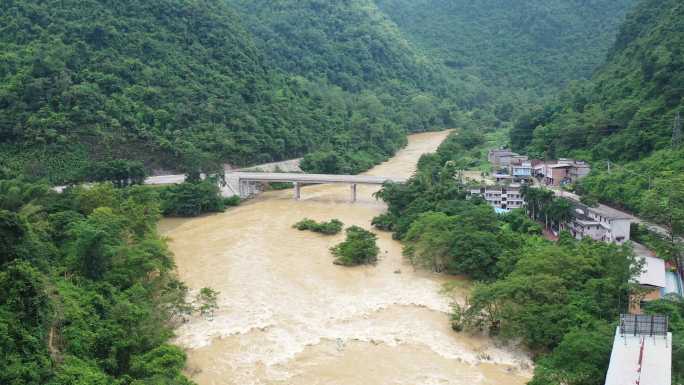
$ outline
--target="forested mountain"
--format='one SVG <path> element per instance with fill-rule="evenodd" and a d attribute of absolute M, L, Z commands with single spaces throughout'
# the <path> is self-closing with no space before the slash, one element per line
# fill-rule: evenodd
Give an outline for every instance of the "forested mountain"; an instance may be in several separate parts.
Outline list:
<path fill-rule="evenodd" d="M 472 121 L 484 128 L 495 128 L 512 119 L 522 100 L 540 92 L 539 84 L 558 84 L 588 73 L 610 39 L 612 29 L 628 0 L 540 4 L 529 0 L 521 7 L 491 0 L 468 5 L 444 2 L 401 2 L 362 0 L 329 1 L 163 0 L 136 2 L 9 0 L 0 10 L 0 161 L 13 173 L 48 178 L 54 182 L 69 181 L 90 161 L 123 158 L 143 161 L 147 168 L 187 169 L 202 164 L 227 162 L 239 165 L 294 157 L 312 153 L 306 165 L 317 171 L 358 172 L 389 156 L 405 143 L 404 132 L 466 125 Z"/>
<path fill-rule="evenodd" d="M 275 2 L 268 0 L 228 0 L 240 13 L 243 22 L 252 34 L 268 65 L 309 84 L 323 100 L 330 100 L 333 106 L 344 98 L 356 101 L 356 105 L 346 118 L 335 123 L 335 130 L 327 135 L 329 141 L 322 151 L 312 154 L 304 164 L 310 171 L 327 172 L 357 172 L 367 168 L 379 159 L 377 154 L 382 152 L 364 145 L 362 138 L 368 138 L 374 147 L 380 141 L 381 127 L 391 127 L 402 132 L 412 132 L 453 126 L 461 117 L 458 111 L 464 109 L 457 86 L 444 74 L 444 67 L 424 56 L 403 38 L 400 31 L 380 12 L 371 0 L 324 1 L 320 0 L 288 0 Z"/>
<path fill-rule="evenodd" d="M 2 30 L 0 37 L 0 138 L 2 142 L 20 146 L 17 150 L 25 155 L 18 161 L 37 170 L 24 170 L 40 174 L 40 168 L 47 167 L 45 175 L 61 174 L 59 168 L 67 166 L 59 161 L 60 155 L 67 153 L 68 167 L 90 155 L 121 157 L 185 153 L 194 148 L 207 147 L 236 159 L 254 153 L 259 144 L 245 142 L 260 132 L 267 138 L 271 129 L 259 125 L 253 112 L 263 108 L 262 100 L 267 97 L 269 82 L 275 81 L 264 67 L 248 34 L 242 29 L 236 16 L 220 2 L 192 2 L 176 0 L 106 2 L 98 1 L 40 1 L 22 0 L 6 2 L 0 11 Z"/>
<path fill-rule="evenodd" d="M 482 84 L 479 95 L 474 101 L 480 105 L 493 101 L 499 104 L 495 109 L 497 117 L 507 120 L 520 104 L 536 100 L 545 95 L 551 95 L 571 80 L 589 77 L 602 60 L 614 38 L 619 23 L 634 0 L 555 0 L 547 1 L 525 0 L 520 1 L 496 0 L 473 1 L 463 0 L 377 0 L 378 5 L 399 27 L 409 39 L 443 62 L 453 71 L 452 75 L 474 85 Z"/>
<path fill-rule="evenodd" d="M 676 0 L 645 0 L 638 4 L 621 27 L 619 35 L 605 62 L 589 82 L 575 84 L 564 91 L 557 100 L 522 117 L 511 132 L 511 141 L 515 149 L 550 158 L 569 155 L 593 160 L 595 172 L 581 187 L 587 192 L 595 194 L 605 201 L 640 211 L 641 196 L 657 183 L 666 183 L 684 169 L 684 153 L 681 147 L 671 145 L 676 112 L 684 112 L 684 4 Z M 625 163 L 624 167 L 613 166 L 609 174 L 606 161 Z"/>
<path fill-rule="evenodd" d="M 338 87 L 321 88 L 319 84 L 270 67 L 229 4 L 219 0 L 194 1 L 180 0 L 126 1 L 113 3 L 101 1 L 58 1 L 13 0 L 3 4 L 0 14 L 0 141 L 3 165 L 14 172 L 63 181 L 93 158 L 132 158 L 144 160 L 148 166 L 175 167 L 201 159 L 243 164 L 298 156 L 328 144 L 337 136 L 336 145 L 368 150 L 377 160 L 391 153 L 404 143 L 404 125 L 393 124 L 384 117 L 391 112 L 373 96 L 347 92 Z M 363 70 L 384 65 L 370 60 L 365 63 Z M 395 54 L 403 51 L 393 47 Z"/>
<path fill-rule="evenodd" d="M 230 0 L 246 17 L 243 22 L 253 31 L 259 45 L 264 51 L 268 63 L 287 72 L 313 79 L 320 79 L 352 92 L 378 88 L 398 91 L 402 89 L 431 91 L 438 96 L 446 96 L 444 78 L 439 78 L 428 58 L 423 56 L 403 38 L 400 32 L 374 5 L 372 1 L 362 0 L 348 0 L 333 2 L 318 0 L 306 0 L 302 1 L 286 0 L 277 2 L 266 0 Z"/>

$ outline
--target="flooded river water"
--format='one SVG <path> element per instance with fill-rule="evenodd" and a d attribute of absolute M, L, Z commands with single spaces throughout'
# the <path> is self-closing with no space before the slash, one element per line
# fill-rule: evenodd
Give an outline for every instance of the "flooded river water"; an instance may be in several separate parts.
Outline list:
<path fill-rule="evenodd" d="M 524 384 L 530 377 L 528 358 L 523 353 L 497 346 L 491 339 L 451 331 L 448 319 L 449 307 L 454 298 L 463 298 L 467 293 L 467 282 L 415 270 L 402 259 L 400 243 L 391 239 L 391 234 L 379 232 L 380 262 L 375 266 L 349 268 L 333 265 L 329 248 L 342 240 L 344 235 L 329 237 L 293 229 L 292 224 L 305 217 L 319 220 L 340 219 L 346 224 L 370 228 L 371 219 L 385 210 L 387 206 L 371 197 L 376 187 L 358 186 L 358 202 L 350 204 L 350 187 L 345 185 L 322 185 L 303 188 L 301 201 L 295 201 L 291 190 L 268 192 L 245 204 L 221 214 L 192 219 L 164 219 L 159 228 L 169 238 L 180 278 L 193 289 L 209 286 L 220 292 L 217 311 L 213 320 L 196 318 L 177 329 L 177 343 L 188 350 L 188 374 L 200 385 L 292 384 L 297 385 L 420 385 L 424 384 L 463 385 L 491 384 L 504 385 Z M 434 151 L 448 133 L 440 132 L 411 135 L 408 146 L 389 161 L 374 168 L 368 174 L 386 176 L 411 176 L 421 154 Z M 444 285 L 457 287 L 448 295 L 444 293 Z"/>

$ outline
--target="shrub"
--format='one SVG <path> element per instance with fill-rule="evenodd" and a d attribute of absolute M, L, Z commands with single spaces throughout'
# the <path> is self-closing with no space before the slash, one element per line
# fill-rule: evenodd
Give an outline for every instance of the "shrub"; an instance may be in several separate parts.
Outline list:
<path fill-rule="evenodd" d="M 270 183 L 269 184 L 269 188 L 272 190 L 285 190 L 290 189 L 294 187 L 294 184 L 290 182 L 272 182 Z"/>
<path fill-rule="evenodd" d="M 376 243 L 377 237 L 376 235 L 364 229 L 357 226 L 353 226 L 346 229 L 346 240 L 343 242 L 331 248 L 331 252 L 336 258 L 334 263 L 338 265 L 349 266 L 354 266 L 364 264 L 369 264 L 377 262 L 377 257 L 379 249 Z"/>
<path fill-rule="evenodd" d="M 327 222 L 323 222 L 319 223 L 313 220 L 308 218 L 304 218 L 304 219 L 296 223 L 293 227 L 301 231 L 308 230 L 319 233 L 327 235 L 332 235 L 337 234 L 341 231 L 343 227 L 343 223 L 337 219 L 333 219 Z"/>
<path fill-rule="evenodd" d="M 389 213 L 385 213 L 378 216 L 374 217 L 372 221 L 372 225 L 376 228 L 380 230 L 387 231 L 391 231 L 393 226 L 393 218 Z"/>
<path fill-rule="evenodd" d="M 237 206 L 241 203 L 241 199 L 238 195 L 234 195 L 234 196 L 224 198 L 223 201 L 224 206 L 228 207 L 232 207 Z"/>
<path fill-rule="evenodd" d="M 119 159 L 107 161 L 97 162 L 92 162 L 83 169 L 78 172 L 75 181 L 104 182 L 108 181 L 113 183 L 117 188 L 125 187 L 137 184 L 143 184 L 147 175 L 144 166 L 141 162 Z"/>
<path fill-rule="evenodd" d="M 162 191 L 160 195 L 162 202 L 161 206 L 163 214 L 167 216 L 192 217 L 211 212 L 221 212 L 225 210 L 225 201 L 220 194 L 220 190 L 217 184 L 214 180 L 209 179 L 201 182 L 188 182 L 168 187 Z"/>
<path fill-rule="evenodd" d="M 542 235 L 542 227 L 536 222 L 527 217 L 521 209 L 517 209 L 503 216 L 503 220 L 509 224 L 512 231 L 525 234 L 536 235 Z"/>

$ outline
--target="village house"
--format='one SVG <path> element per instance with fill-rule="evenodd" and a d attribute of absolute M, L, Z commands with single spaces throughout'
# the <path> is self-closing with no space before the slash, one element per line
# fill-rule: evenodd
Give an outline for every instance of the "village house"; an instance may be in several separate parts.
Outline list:
<path fill-rule="evenodd" d="M 569 201 L 574 204 L 573 221 L 564 226 L 575 238 L 580 239 L 585 237 L 589 237 L 595 240 L 622 244 L 630 239 L 630 230 L 631 218 L 623 213 L 604 206 L 594 208 L 575 201 Z"/>
<path fill-rule="evenodd" d="M 504 185 L 498 184 L 491 186 L 484 186 L 472 187 L 469 192 L 470 196 L 480 196 L 499 212 L 507 212 L 513 209 L 522 208 L 524 204 L 523 198 L 520 191 L 521 187 L 519 184 Z"/>
<path fill-rule="evenodd" d="M 562 158 L 556 161 L 537 161 L 533 163 L 533 175 L 543 184 L 551 186 L 558 186 L 575 182 L 588 175 L 591 169 L 586 162 Z"/>
<path fill-rule="evenodd" d="M 507 168 L 512 156 L 518 156 L 518 154 L 511 151 L 507 149 L 494 149 L 489 151 L 488 156 L 488 160 L 491 165 L 493 170 L 498 171 L 504 168 Z"/>
<path fill-rule="evenodd" d="M 639 315 L 645 302 L 661 299 L 671 295 L 684 296 L 684 284 L 681 277 L 672 263 L 657 257 L 649 250 L 639 243 L 633 243 L 634 251 L 641 265 L 641 270 L 638 276 L 634 277 L 634 282 L 639 284 L 640 289 L 631 295 L 630 302 L 630 313 Z"/>
<path fill-rule="evenodd" d="M 507 149 L 494 149 L 489 151 L 488 156 L 488 160 L 492 167 L 493 172 L 498 182 L 527 183 L 534 177 L 540 180 L 541 183 L 551 186 L 558 186 L 578 181 L 588 175 L 591 169 L 589 165 L 585 162 L 572 159 L 562 158 L 552 161 L 529 160 L 528 156 L 519 154 Z"/>
<path fill-rule="evenodd" d="M 512 159 L 509 164 L 508 173 L 512 178 L 514 182 L 523 183 L 529 182 L 532 178 L 532 163 L 527 159 Z"/>
<path fill-rule="evenodd" d="M 492 166 L 493 170 L 497 171 L 504 170 L 508 169 L 510 164 L 523 162 L 530 160 L 527 156 L 518 154 L 507 149 L 495 149 L 489 151 L 488 156 L 488 161 Z"/>
<path fill-rule="evenodd" d="M 666 287 L 666 266 L 665 261 L 659 258 L 648 256 L 639 256 L 636 258 L 642 262 L 642 269 L 636 280 L 643 292 L 636 296 L 633 295 L 630 301 L 630 313 L 635 314 L 641 314 L 641 308 L 645 302 L 661 299 Z"/>

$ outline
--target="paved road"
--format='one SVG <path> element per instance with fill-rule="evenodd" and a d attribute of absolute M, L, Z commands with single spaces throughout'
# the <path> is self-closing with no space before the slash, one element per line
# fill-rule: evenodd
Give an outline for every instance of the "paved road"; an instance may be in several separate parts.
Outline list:
<path fill-rule="evenodd" d="M 160 185 L 177 184 L 185 182 L 185 174 L 179 174 L 177 175 L 167 175 L 148 177 L 144 183 L 148 185 Z"/>

